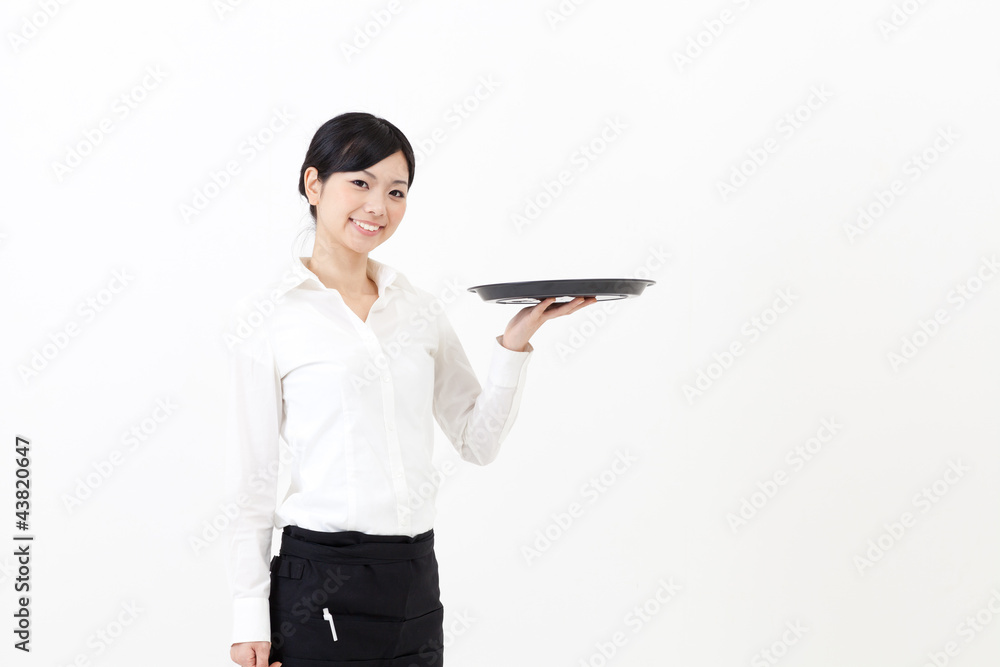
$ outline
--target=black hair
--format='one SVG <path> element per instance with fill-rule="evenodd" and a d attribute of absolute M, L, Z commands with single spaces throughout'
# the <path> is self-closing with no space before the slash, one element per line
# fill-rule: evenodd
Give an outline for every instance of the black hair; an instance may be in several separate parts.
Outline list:
<path fill-rule="evenodd" d="M 408 188 L 412 185 L 415 169 L 415 161 L 412 147 L 403 133 L 394 125 L 386 120 L 365 112 L 347 112 L 328 120 L 315 133 L 310 144 L 300 171 L 298 187 L 301 196 L 306 197 L 304 174 L 309 167 L 317 168 L 319 181 L 323 184 L 334 172 L 349 172 L 365 169 L 401 150 L 408 165 Z M 310 213 L 316 222 L 316 207 L 310 203 Z"/>

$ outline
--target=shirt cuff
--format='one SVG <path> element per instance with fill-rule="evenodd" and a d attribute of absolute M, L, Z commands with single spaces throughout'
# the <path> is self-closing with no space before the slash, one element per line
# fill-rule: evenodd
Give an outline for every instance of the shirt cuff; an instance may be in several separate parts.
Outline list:
<path fill-rule="evenodd" d="M 231 643 L 270 641 L 270 621 L 269 598 L 247 597 L 233 599 L 233 626 Z"/>
<path fill-rule="evenodd" d="M 489 374 L 490 381 L 496 386 L 509 388 L 518 386 L 529 358 L 534 349 L 529 341 L 524 351 L 511 350 L 503 346 L 500 342 L 502 335 L 498 335 L 495 339 L 496 343 L 494 347 Z"/>

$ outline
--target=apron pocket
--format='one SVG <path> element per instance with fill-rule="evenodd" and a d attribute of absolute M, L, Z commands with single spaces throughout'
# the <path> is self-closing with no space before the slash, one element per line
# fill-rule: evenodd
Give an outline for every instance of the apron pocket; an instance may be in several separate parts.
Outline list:
<path fill-rule="evenodd" d="M 324 607 L 303 623 L 299 618 L 291 622 L 294 632 L 289 635 L 292 639 L 282 652 L 283 656 L 290 659 L 326 660 L 331 661 L 384 660 L 392 658 L 406 622 L 392 619 L 382 619 L 337 613 Z M 289 612 L 279 609 L 277 613 L 279 619 Z"/>
<path fill-rule="evenodd" d="M 440 667 L 443 662 L 443 624 L 444 610 L 443 606 L 427 613 L 403 622 L 397 649 L 397 658 L 410 658 L 412 664 L 430 667 Z"/>

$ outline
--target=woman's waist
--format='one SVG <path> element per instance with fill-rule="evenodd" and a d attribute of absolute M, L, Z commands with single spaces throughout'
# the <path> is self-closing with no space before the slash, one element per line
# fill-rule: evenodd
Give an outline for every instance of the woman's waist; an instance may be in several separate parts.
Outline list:
<path fill-rule="evenodd" d="M 331 563 L 396 561 L 417 559 L 434 552 L 434 534 L 432 528 L 415 535 L 395 534 L 374 534 L 361 531 L 321 531 L 290 524 L 283 526 L 279 554 L 285 556 L 294 556 Z"/>

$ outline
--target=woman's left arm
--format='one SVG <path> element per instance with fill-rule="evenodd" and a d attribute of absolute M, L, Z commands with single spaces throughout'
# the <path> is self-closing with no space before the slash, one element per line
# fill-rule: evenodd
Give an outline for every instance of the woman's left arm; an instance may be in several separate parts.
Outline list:
<path fill-rule="evenodd" d="M 508 325 L 502 336 L 497 336 L 485 385 L 481 386 L 459 340 L 446 315 L 442 313 L 438 318 L 438 345 L 434 355 L 434 381 L 433 414 L 445 434 L 463 459 L 478 465 L 486 465 L 496 458 L 500 446 L 515 420 L 524 384 L 527 362 L 534 349 L 528 340 L 544 321 L 571 312 L 596 299 L 591 297 L 544 310 L 554 301 L 548 299 L 518 312 Z"/>

